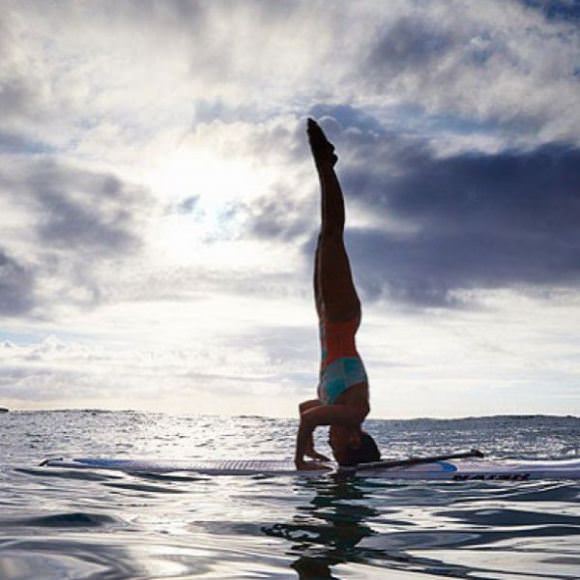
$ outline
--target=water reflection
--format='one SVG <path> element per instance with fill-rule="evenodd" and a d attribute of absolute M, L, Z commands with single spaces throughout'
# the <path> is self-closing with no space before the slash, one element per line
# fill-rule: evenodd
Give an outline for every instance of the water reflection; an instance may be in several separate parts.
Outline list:
<path fill-rule="evenodd" d="M 524 578 L 576 578 L 563 569 L 562 574 L 541 572 L 545 565 L 544 555 L 521 543 L 538 538 L 565 536 L 569 539 L 580 531 L 577 516 L 511 510 L 499 501 L 494 509 L 489 509 L 490 496 L 502 497 L 508 490 L 500 486 L 485 484 L 470 486 L 421 485 L 413 486 L 360 478 L 336 479 L 329 477 L 322 479 L 306 479 L 295 483 L 294 492 L 307 500 L 296 508 L 290 522 L 263 526 L 262 530 L 266 535 L 286 539 L 291 543 L 287 553 L 295 557 L 291 565 L 301 579 L 344 577 L 335 569 L 342 564 L 358 565 L 375 567 L 378 575 L 390 569 L 418 573 L 426 577 L 447 576 L 458 578 L 503 578 L 507 576 Z M 533 575 L 526 569 L 517 570 L 520 553 L 525 553 L 529 559 L 537 558 L 537 567 Z M 498 569 L 490 565 L 489 552 L 505 554 L 505 567 Z M 469 508 L 449 509 L 456 501 L 460 504 L 473 494 L 477 497 Z M 527 497 L 531 491 L 525 486 L 509 489 L 511 501 L 519 492 Z M 462 549 L 464 563 L 457 562 L 457 548 Z M 553 490 L 547 485 L 546 493 L 553 495 Z M 570 555 L 563 548 L 560 556 Z M 536 485 L 535 495 L 542 491 Z"/>
<path fill-rule="evenodd" d="M 376 533 L 367 522 L 380 513 L 368 503 L 369 493 L 353 478 L 334 478 L 330 477 L 322 479 L 307 479 L 297 482 L 298 493 L 315 492 L 308 504 L 299 506 L 290 523 L 281 523 L 262 527 L 264 533 L 271 536 L 284 538 L 292 542 L 290 553 L 299 557 L 291 564 L 301 578 L 334 578 L 330 568 L 341 563 L 361 561 L 362 555 L 357 552 L 357 546 L 361 540 Z"/>

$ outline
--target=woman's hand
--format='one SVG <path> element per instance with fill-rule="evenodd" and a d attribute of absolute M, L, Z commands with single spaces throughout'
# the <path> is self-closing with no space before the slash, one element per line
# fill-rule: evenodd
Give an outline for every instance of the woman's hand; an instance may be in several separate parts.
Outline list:
<path fill-rule="evenodd" d="M 331 467 L 323 463 L 316 461 L 306 461 L 295 461 L 296 468 L 300 471 L 328 471 L 332 469 Z"/>
<path fill-rule="evenodd" d="M 313 434 L 309 434 L 311 435 L 308 437 L 304 453 L 304 455 L 312 459 L 323 461 L 331 461 L 329 458 L 315 451 L 314 447 Z"/>
<path fill-rule="evenodd" d="M 310 448 L 312 449 L 307 449 L 305 452 L 305 456 L 309 457 L 309 458 L 321 461 L 325 461 L 327 462 L 332 460 L 328 458 L 328 457 L 315 451 L 314 448 Z"/>

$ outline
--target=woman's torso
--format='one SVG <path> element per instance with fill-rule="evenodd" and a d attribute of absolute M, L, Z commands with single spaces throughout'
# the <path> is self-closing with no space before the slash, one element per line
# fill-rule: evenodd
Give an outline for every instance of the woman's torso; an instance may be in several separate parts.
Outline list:
<path fill-rule="evenodd" d="M 368 411 L 368 381 L 362 360 L 356 348 L 355 336 L 360 324 L 360 314 L 350 319 L 343 321 L 320 320 L 321 359 L 319 393 L 319 398 L 327 404 L 343 404 L 362 408 L 360 413 L 366 415 Z M 326 396 L 327 390 L 332 392 L 330 397 Z"/>

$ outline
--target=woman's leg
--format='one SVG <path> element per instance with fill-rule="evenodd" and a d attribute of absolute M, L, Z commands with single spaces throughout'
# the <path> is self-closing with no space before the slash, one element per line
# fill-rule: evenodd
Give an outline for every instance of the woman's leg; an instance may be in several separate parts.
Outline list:
<path fill-rule="evenodd" d="M 318 125 L 309 121 L 309 130 L 310 142 L 315 160 L 321 187 L 321 230 L 317 246 L 315 262 L 315 292 L 318 310 L 322 306 L 326 319 L 333 321 L 348 320 L 360 314 L 360 302 L 354 284 L 348 257 L 344 244 L 343 237 L 345 221 L 345 211 L 342 191 L 333 167 L 336 157 L 333 152 L 334 148 L 326 139 Z"/>
<path fill-rule="evenodd" d="M 319 271 L 320 255 L 321 235 L 319 235 L 317 241 L 314 263 L 314 270 L 313 274 L 314 290 L 315 304 L 318 317 L 319 320 L 322 320 L 323 314 L 323 310 L 322 297 L 320 288 Z"/>

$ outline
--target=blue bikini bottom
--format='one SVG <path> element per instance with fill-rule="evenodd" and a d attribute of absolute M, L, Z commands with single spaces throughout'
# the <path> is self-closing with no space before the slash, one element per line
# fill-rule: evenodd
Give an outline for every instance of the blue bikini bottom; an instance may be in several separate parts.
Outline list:
<path fill-rule="evenodd" d="M 339 396 L 349 388 L 354 385 L 360 383 L 368 382 L 367 375 L 362 360 L 358 357 L 341 357 L 330 363 L 321 373 L 318 388 L 318 398 L 324 404 L 334 404 Z"/>

